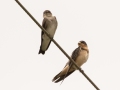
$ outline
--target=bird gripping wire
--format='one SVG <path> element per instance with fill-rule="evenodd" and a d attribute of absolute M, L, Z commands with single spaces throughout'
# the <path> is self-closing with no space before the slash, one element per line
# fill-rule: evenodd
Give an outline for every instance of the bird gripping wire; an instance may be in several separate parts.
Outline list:
<path fill-rule="evenodd" d="M 76 67 L 87 79 L 97 90 L 100 90 L 93 82 L 84 72 L 81 68 L 78 67 L 72 58 L 70 58 L 70 57 L 60 46 L 49 34 L 37 21 L 27 10 L 18 0 L 15 0 L 18 4 L 28 15 L 29 17 L 30 15 L 30 17 L 41 29 L 51 40 L 52 42 L 53 40 L 53 42 L 65 55 Z"/>

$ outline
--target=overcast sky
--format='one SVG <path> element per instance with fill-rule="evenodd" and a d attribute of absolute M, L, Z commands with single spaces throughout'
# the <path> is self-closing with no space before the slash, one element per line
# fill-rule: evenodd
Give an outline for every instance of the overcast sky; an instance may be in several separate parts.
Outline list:
<path fill-rule="evenodd" d="M 81 67 L 84 71 L 93 81 L 101 90 L 120 90 L 120 1 L 118 0 L 60 0 L 19 0 L 26 8 L 35 18 L 41 25 L 43 18 L 43 10 L 50 10 L 57 19 L 58 21 L 58 27 L 54 38 L 66 52 L 70 55 L 75 48 L 77 48 L 77 44 L 80 40 L 84 40 L 87 42 L 90 52 L 90 54 L 87 62 Z M 38 55 L 38 53 L 41 41 L 41 30 L 32 20 L 21 8 L 14 0 L 1 0 L 0 3 L 0 90 L 74 90 L 96 90 L 79 71 L 76 71 L 64 80 L 61 86 L 60 83 L 54 83 L 51 81 L 55 75 L 59 73 L 63 68 L 68 60 L 64 54 L 52 43 L 49 48 L 44 55 Z"/>

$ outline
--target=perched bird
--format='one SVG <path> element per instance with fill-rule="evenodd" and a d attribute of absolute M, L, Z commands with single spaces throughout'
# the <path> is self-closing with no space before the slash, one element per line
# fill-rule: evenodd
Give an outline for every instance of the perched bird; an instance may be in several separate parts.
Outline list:
<path fill-rule="evenodd" d="M 53 39 L 55 32 L 57 28 L 58 22 L 57 24 L 57 20 L 55 16 L 52 16 L 52 15 L 51 11 L 47 10 L 46 9 L 43 13 L 43 18 L 44 18 L 42 23 L 42 27 L 49 33 L 49 36 L 50 34 Z M 51 42 L 50 38 L 42 31 L 41 34 L 41 42 L 40 49 L 38 54 L 43 53 L 41 54 L 45 54 L 45 51 L 48 49 Z"/>
<path fill-rule="evenodd" d="M 78 48 L 75 49 L 72 54 L 71 57 L 80 68 L 87 60 L 89 55 L 89 50 L 86 42 L 84 41 L 80 41 L 78 44 Z M 55 76 L 52 81 L 56 83 L 62 80 L 64 80 L 64 78 L 65 78 L 71 74 L 76 70 L 77 70 L 77 69 L 74 64 L 70 61 L 68 61 L 68 62 L 65 66 L 62 71 Z"/>

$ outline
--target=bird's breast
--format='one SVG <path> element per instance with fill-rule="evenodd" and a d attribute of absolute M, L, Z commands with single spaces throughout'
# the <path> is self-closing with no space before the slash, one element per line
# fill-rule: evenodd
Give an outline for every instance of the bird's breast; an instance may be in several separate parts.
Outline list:
<path fill-rule="evenodd" d="M 81 51 L 80 51 L 79 55 L 76 60 L 77 61 L 75 61 L 78 66 L 80 67 L 87 61 L 89 54 L 88 55 L 87 51 L 83 50 Z M 77 69 L 75 66 L 73 67 Z"/>
<path fill-rule="evenodd" d="M 48 33 L 53 37 L 57 28 L 57 24 L 55 20 L 50 20 L 49 23 L 49 25 L 46 30 L 47 30 Z"/>

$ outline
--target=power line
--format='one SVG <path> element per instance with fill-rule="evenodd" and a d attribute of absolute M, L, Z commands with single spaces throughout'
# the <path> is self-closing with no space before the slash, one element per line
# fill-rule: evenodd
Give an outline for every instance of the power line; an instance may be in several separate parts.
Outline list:
<path fill-rule="evenodd" d="M 84 72 L 81 68 L 79 68 L 72 58 L 64 51 L 61 47 L 49 34 L 37 21 L 27 10 L 18 0 L 15 0 L 18 4 L 28 15 L 41 29 L 43 32 L 44 30 L 44 32 L 51 40 L 51 41 L 55 42 L 54 43 L 64 54 L 76 67 L 87 79 L 97 90 L 100 90 L 93 82 Z"/>

